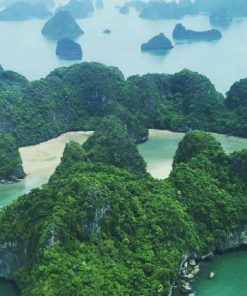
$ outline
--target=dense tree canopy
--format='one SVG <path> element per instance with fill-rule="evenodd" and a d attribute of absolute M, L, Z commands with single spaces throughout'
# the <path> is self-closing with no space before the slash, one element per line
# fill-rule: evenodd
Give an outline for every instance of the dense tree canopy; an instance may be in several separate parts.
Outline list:
<path fill-rule="evenodd" d="M 246 137 L 247 133 L 246 99 L 247 95 L 246 78 L 234 84 L 227 95 L 226 99 L 217 91 L 207 77 L 186 69 L 173 75 L 157 74 L 135 75 L 125 80 L 123 75 L 117 68 L 109 67 L 96 63 L 83 63 L 64 68 L 59 68 L 50 73 L 45 79 L 29 82 L 22 76 L 16 73 L 0 69 L 0 133 L 10 133 L 15 138 L 18 147 L 38 143 L 52 138 L 68 131 L 83 130 L 96 130 L 100 125 L 103 119 L 112 116 L 119 119 L 127 130 L 130 137 L 136 142 L 142 142 L 148 139 L 148 128 L 166 129 L 177 131 L 186 132 L 191 129 L 198 129 Z"/>
<path fill-rule="evenodd" d="M 25 175 L 22 167 L 22 163 L 20 155 L 14 138 L 9 134 L 0 134 L 0 180 L 5 181 L 15 181 L 18 179 L 22 179 Z"/>
<path fill-rule="evenodd" d="M 19 198 L 16 202 L 2 210 L 0 216 L 0 244 L 5 247 L 0 249 L 0 273 L 8 271 L 8 278 L 14 279 L 21 289 L 23 296 L 66 296 L 71 294 L 80 296 L 93 295 L 167 295 L 171 285 L 176 277 L 183 255 L 190 251 L 201 253 L 224 246 L 231 232 L 241 225 L 247 222 L 246 183 L 234 166 L 236 155 L 225 155 L 219 143 L 211 136 L 199 131 L 189 132 L 179 147 L 171 177 L 166 180 L 155 180 L 148 174 L 133 173 L 125 169 L 108 164 L 105 158 L 89 160 L 86 154 L 96 147 L 106 153 L 105 149 L 113 149 L 101 134 L 96 133 L 83 146 L 73 143 L 67 145 L 61 163 L 47 185 Z M 105 130 L 107 136 L 107 128 L 112 125 L 111 119 L 107 119 L 100 128 Z M 124 142 L 119 144 L 119 151 L 127 149 Z M 246 161 L 246 157 L 239 153 L 238 159 Z M 120 128 L 116 121 L 116 130 Z M 102 147 L 97 147 L 100 142 Z M 246 176 L 246 165 L 244 169 Z"/>
<path fill-rule="evenodd" d="M 1 86 L 0 91 L 0 132 L 12 133 L 20 146 L 38 143 L 56 136 L 64 132 L 74 130 L 96 130 L 105 116 L 113 115 L 122 120 L 135 142 L 141 142 L 146 140 L 148 136 L 148 128 L 169 129 L 175 131 L 187 131 L 191 128 L 243 136 L 247 136 L 247 119 L 242 107 L 237 109 L 235 106 L 240 97 L 243 102 L 246 95 L 244 80 L 235 84 L 225 100 L 223 96 L 217 92 L 209 80 L 204 76 L 188 70 L 184 70 L 174 75 L 154 74 L 149 74 L 142 76 L 133 76 L 125 80 L 122 73 L 116 68 L 106 66 L 96 63 L 83 63 L 64 68 L 60 68 L 53 71 L 44 79 L 30 83 L 21 76 L 12 72 L 1 70 L 0 82 Z"/>

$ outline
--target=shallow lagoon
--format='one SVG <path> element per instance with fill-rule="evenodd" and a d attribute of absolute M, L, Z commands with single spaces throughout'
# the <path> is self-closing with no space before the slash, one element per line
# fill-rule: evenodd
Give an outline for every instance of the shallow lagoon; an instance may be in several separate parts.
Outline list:
<path fill-rule="evenodd" d="M 20 153 L 22 158 L 24 170 L 28 176 L 24 180 L 18 183 L 10 184 L 0 184 L 0 206 L 5 206 L 22 194 L 27 193 L 32 189 L 38 187 L 46 183 L 55 170 L 60 161 L 65 145 L 71 140 L 79 142 L 81 145 L 93 132 L 69 132 L 49 141 L 28 147 L 20 148 Z M 151 130 L 149 140 L 145 143 L 137 145 L 141 154 L 147 163 L 147 169 L 154 178 L 162 179 L 168 177 L 172 167 L 173 157 L 177 148 L 178 144 L 182 139 L 184 135 L 183 133 L 175 133 L 167 131 Z M 247 139 L 238 138 L 229 136 L 214 134 L 217 139 L 221 142 L 226 152 L 230 153 L 237 150 L 241 150 L 247 147 Z"/>

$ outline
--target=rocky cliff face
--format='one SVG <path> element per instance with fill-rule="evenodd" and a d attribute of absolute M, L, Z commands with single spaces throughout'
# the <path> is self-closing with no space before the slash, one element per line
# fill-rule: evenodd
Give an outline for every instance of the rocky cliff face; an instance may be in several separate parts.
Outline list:
<path fill-rule="evenodd" d="M 14 274 L 19 267 L 20 269 L 21 263 L 22 265 L 23 258 L 17 251 L 17 243 L 12 241 L 13 242 L 9 241 L 0 245 L 0 277 L 9 280 L 13 280 L 14 278 Z"/>
<path fill-rule="evenodd" d="M 247 225 L 244 225 L 240 226 L 235 230 L 231 232 L 230 233 L 225 240 L 219 242 L 214 246 L 212 248 L 213 251 L 218 252 L 224 252 L 237 249 L 240 247 L 247 245 Z"/>

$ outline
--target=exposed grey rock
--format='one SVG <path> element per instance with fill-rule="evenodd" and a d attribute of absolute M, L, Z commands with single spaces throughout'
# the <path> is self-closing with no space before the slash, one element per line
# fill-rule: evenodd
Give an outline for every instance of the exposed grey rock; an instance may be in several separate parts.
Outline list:
<path fill-rule="evenodd" d="M 18 246 L 17 248 L 17 244 L 18 243 L 9 241 L 0 245 L 0 277 L 1 277 L 8 280 L 13 280 L 14 274 L 17 269 L 21 266 L 22 262 L 22 258 L 21 254 L 17 252 Z"/>

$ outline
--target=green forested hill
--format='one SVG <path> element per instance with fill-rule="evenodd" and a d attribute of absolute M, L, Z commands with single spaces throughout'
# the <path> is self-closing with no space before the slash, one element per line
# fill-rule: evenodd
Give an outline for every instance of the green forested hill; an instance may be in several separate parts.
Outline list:
<path fill-rule="evenodd" d="M 35 144 L 52 138 L 68 131 L 85 130 L 96 130 L 104 118 L 114 116 L 123 122 L 130 136 L 134 142 L 142 142 L 148 139 L 148 128 L 166 129 L 185 132 L 191 129 L 199 129 L 207 131 L 230 134 L 243 137 L 247 136 L 247 121 L 245 103 L 247 95 L 247 80 L 242 80 L 234 84 L 230 90 L 226 99 L 219 93 L 215 89 L 211 82 L 204 76 L 188 70 L 184 70 L 174 75 L 156 74 L 138 75 L 130 77 L 126 80 L 123 75 L 117 68 L 109 67 L 96 63 L 83 63 L 64 68 L 56 69 L 45 78 L 38 81 L 30 82 L 17 73 L 0 69 L 0 134 L 9 133 L 14 137 L 17 143 L 17 147 Z"/>
<path fill-rule="evenodd" d="M 246 95 L 245 80 L 235 84 L 225 100 L 222 95 L 217 92 L 209 80 L 204 76 L 188 70 L 184 70 L 174 75 L 154 74 L 149 74 L 142 76 L 132 76 L 126 80 L 117 68 L 109 67 L 96 63 L 83 63 L 64 68 L 59 68 L 52 72 L 44 79 L 37 81 L 29 82 L 19 75 L 3 71 L 0 78 L 0 132 L 12 133 L 19 146 L 34 144 L 51 138 L 67 131 L 76 130 L 95 130 L 104 116 L 113 115 L 124 121 L 132 138 L 137 142 L 146 141 L 148 134 L 148 128 L 169 129 L 175 131 L 187 131 L 192 128 L 231 134 L 238 136 L 247 136 L 247 120 L 243 109 L 238 107 L 239 97 L 243 100 Z"/>
<path fill-rule="evenodd" d="M 22 163 L 20 155 L 14 138 L 9 134 L 0 134 L 0 181 L 4 182 L 7 181 L 17 181 L 15 180 L 24 178 L 25 174 L 22 168 Z"/>
<path fill-rule="evenodd" d="M 16 202 L 2 210 L 0 216 L 0 274 L 16 280 L 24 296 L 66 296 L 72 294 L 78 296 L 95 295 L 166 295 L 177 274 L 183 256 L 192 250 L 200 253 L 223 246 L 228 247 L 227 243 L 231 232 L 247 222 L 247 205 L 246 201 L 247 189 L 244 179 L 246 175 L 246 166 L 241 173 L 236 171 L 235 166 L 236 159 L 243 163 L 247 160 L 245 154 L 226 156 L 220 145 L 213 137 L 197 130 L 187 134 L 178 149 L 171 177 L 166 180 L 156 180 L 146 173 L 133 173 L 122 167 L 121 162 L 114 165 L 89 160 L 87 153 L 96 145 L 99 157 L 108 148 L 110 152 L 112 147 L 103 140 L 101 148 L 97 146 L 102 137 L 96 133 L 82 146 L 72 143 L 67 146 L 61 163 L 47 185 L 20 198 Z M 126 164 L 131 154 L 126 153 Z"/>

